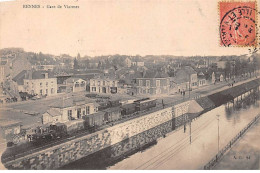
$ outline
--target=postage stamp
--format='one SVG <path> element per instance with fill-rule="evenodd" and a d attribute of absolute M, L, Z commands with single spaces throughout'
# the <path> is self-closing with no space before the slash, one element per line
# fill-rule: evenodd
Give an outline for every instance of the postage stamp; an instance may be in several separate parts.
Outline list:
<path fill-rule="evenodd" d="M 256 35 L 257 35 L 257 20 L 256 2 L 254 1 L 241 2 L 237 1 L 229 1 L 227 2 L 223 1 L 219 3 L 220 26 L 220 45 L 228 47 L 233 46 L 240 47 L 240 46 L 244 47 L 244 46 L 248 47 L 255 46 L 257 43 Z"/>

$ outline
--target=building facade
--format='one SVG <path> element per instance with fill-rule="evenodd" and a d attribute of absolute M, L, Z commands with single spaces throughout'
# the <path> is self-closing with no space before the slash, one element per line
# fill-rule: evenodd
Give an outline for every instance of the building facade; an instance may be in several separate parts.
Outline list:
<path fill-rule="evenodd" d="M 58 123 L 58 122 L 62 123 L 74 120 L 81 119 L 85 116 L 93 114 L 98 112 L 98 104 L 89 100 L 84 100 L 86 99 L 77 100 L 73 99 L 69 98 L 71 99 L 64 99 L 56 104 L 57 105 L 52 105 L 50 109 L 44 113 L 42 117 L 43 121 L 43 124 L 52 123 Z"/>
<path fill-rule="evenodd" d="M 26 76 L 25 80 L 24 78 L 23 92 L 26 92 L 30 94 L 36 94 L 40 96 L 46 95 L 44 96 L 56 95 L 57 93 L 57 78 L 54 77 L 50 72 L 44 71 L 36 71 L 34 72 L 29 72 L 29 76 Z"/>
<path fill-rule="evenodd" d="M 117 93 L 118 91 L 118 80 L 113 79 L 104 77 L 97 77 L 93 79 L 90 79 L 90 92 L 95 93 Z"/>
<path fill-rule="evenodd" d="M 189 83 L 188 89 L 190 89 L 197 88 L 198 86 L 198 80 L 197 73 L 193 68 L 189 66 L 186 66 L 182 68 L 177 70 L 176 72 L 176 76 L 174 77 L 176 77 L 178 81 L 182 81 L 186 83 Z"/>
<path fill-rule="evenodd" d="M 75 92 L 86 91 L 86 83 L 88 83 L 84 80 L 79 78 L 70 77 L 72 78 L 67 78 L 69 79 L 65 80 L 66 90 L 66 92 Z"/>
<path fill-rule="evenodd" d="M 169 93 L 170 83 L 169 77 L 166 74 L 154 71 L 150 71 L 146 70 L 148 71 L 143 72 L 142 77 L 135 78 L 137 94 L 153 94 L 151 95 L 158 94 L 165 94 Z"/>

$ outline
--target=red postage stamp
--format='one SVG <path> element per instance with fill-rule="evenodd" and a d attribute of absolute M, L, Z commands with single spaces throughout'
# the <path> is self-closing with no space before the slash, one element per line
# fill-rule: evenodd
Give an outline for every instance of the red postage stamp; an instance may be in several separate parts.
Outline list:
<path fill-rule="evenodd" d="M 235 1 L 229 2 L 231 1 L 227 2 L 223 1 L 225 2 L 219 2 L 220 25 L 220 45 L 223 46 L 229 47 L 230 46 L 254 46 L 257 44 L 256 33 L 257 35 L 256 19 L 257 15 L 256 8 L 256 2 L 252 1 L 242 2 Z"/>

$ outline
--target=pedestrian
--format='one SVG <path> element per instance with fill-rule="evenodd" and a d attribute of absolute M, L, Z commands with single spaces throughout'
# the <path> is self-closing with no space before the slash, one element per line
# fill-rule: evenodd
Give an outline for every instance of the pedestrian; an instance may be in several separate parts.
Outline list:
<path fill-rule="evenodd" d="M 180 92 L 181 94 L 182 96 L 182 91 Z"/>
<path fill-rule="evenodd" d="M 183 91 L 183 96 L 185 96 L 185 91 Z"/>

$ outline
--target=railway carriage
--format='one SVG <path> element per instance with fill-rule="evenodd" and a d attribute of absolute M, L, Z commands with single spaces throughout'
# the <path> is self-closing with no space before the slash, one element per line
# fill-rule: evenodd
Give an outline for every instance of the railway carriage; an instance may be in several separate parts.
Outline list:
<path fill-rule="evenodd" d="M 141 100 L 135 101 L 136 109 L 136 111 L 142 111 L 147 110 L 151 108 L 156 106 L 156 99 L 148 99 L 144 100 Z"/>

